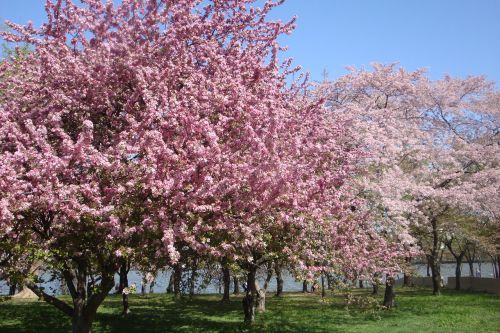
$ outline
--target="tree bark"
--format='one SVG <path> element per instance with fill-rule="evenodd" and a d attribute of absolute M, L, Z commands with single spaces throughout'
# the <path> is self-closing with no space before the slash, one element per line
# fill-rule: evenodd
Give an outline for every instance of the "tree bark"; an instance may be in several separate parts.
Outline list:
<path fill-rule="evenodd" d="M 122 315 L 126 315 L 130 313 L 129 304 L 129 297 L 128 293 L 122 293 L 122 302 L 123 308 Z"/>
<path fill-rule="evenodd" d="M 150 284 L 149 291 L 150 294 L 152 294 L 154 293 L 155 280 L 154 278 Z"/>
<path fill-rule="evenodd" d="M 326 295 L 325 284 L 325 277 L 323 272 L 321 275 L 321 282 L 322 288 L 321 293 L 321 297 L 324 299 Z"/>
<path fill-rule="evenodd" d="M 327 282 L 327 286 L 329 290 L 333 289 L 333 277 L 330 275 L 332 274 L 326 273 Z"/>
<path fill-rule="evenodd" d="M 14 283 L 10 285 L 9 288 L 9 296 L 12 296 L 16 294 L 17 285 Z"/>
<path fill-rule="evenodd" d="M 440 252 L 440 242 L 437 225 L 437 218 L 435 217 L 431 219 L 433 241 L 431 253 L 429 256 L 429 260 L 432 276 L 433 291 L 433 295 L 440 295 L 441 284 L 440 261 L 439 250 Z"/>
<path fill-rule="evenodd" d="M 237 276 L 233 276 L 233 293 L 234 295 L 238 295 L 240 291 L 239 286 L 239 280 Z"/>
<path fill-rule="evenodd" d="M 394 279 L 395 278 L 387 276 L 386 281 L 386 286 L 384 296 L 383 305 L 387 308 L 392 308 L 395 304 Z"/>
<path fill-rule="evenodd" d="M 411 285 L 411 277 L 405 270 L 403 278 L 403 286 L 406 287 L 410 287 Z M 411 264 L 411 257 L 405 257 L 405 261 L 408 266 Z"/>
<path fill-rule="evenodd" d="M 122 314 L 125 315 L 129 313 L 130 312 L 129 305 L 129 300 L 128 293 L 126 294 L 123 293 L 124 288 L 126 288 L 129 286 L 128 279 L 128 274 L 130 267 L 127 263 L 126 261 L 121 264 L 119 272 L 119 286 L 118 293 L 123 295 L 122 296 L 122 301 L 123 309 Z"/>
<path fill-rule="evenodd" d="M 168 285 L 166 291 L 167 294 L 173 293 L 174 283 L 174 273 L 172 270 L 171 276 L 170 274 Z"/>
<path fill-rule="evenodd" d="M 303 282 L 302 289 L 302 293 L 307 293 L 308 291 L 308 283 L 305 279 Z"/>
<path fill-rule="evenodd" d="M 95 317 L 98 308 L 103 301 L 114 286 L 114 277 L 115 271 L 111 268 L 106 272 L 102 272 L 99 289 L 89 297 L 86 290 L 87 284 L 87 274 L 90 270 L 84 260 L 77 262 L 77 268 L 74 275 L 72 270 L 66 268 L 62 270 L 63 277 L 66 283 L 73 302 L 73 307 L 65 302 L 57 298 L 46 293 L 36 285 L 32 283 L 28 283 L 25 285 L 46 302 L 52 305 L 71 318 L 72 324 L 72 333 L 90 333 L 92 323 Z M 74 282 L 76 279 L 76 287 Z"/>
<path fill-rule="evenodd" d="M 363 280 L 359 280 L 359 288 L 362 289 L 364 288 Z"/>
<path fill-rule="evenodd" d="M 267 273 L 266 278 L 264 282 L 263 289 L 267 291 L 268 287 L 273 275 L 273 264 L 274 263 L 270 262 L 267 265 Z"/>
<path fill-rule="evenodd" d="M 229 302 L 230 300 L 230 270 L 226 260 L 224 259 L 222 262 L 222 267 L 223 287 L 223 296 L 221 301 L 224 302 Z"/>
<path fill-rule="evenodd" d="M 245 296 L 243 299 L 244 321 L 248 323 L 254 322 L 255 318 L 255 313 L 258 294 L 256 283 L 256 267 L 252 267 L 248 270 L 247 279 L 247 291 Z"/>
<path fill-rule="evenodd" d="M 194 259 L 192 264 L 190 277 L 189 280 L 189 297 L 192 298 L 194 297 L 195 292 L 197 275 L 198 267 L 198 260 L 196 259 Z"/>
<path fill-rule="evenodd" d="M 283 295 L 283 291 L 284 281 L 282 275 L 282 269 L 280 265 L 276 264 L 275 266 L 276 280 L 277 286 L 276 295 L 277 297 L 281 297 Z"/>
<path fill-rule="evenodd" d="M 374 282 L 372 284 L 372 295 L 377 295 L 378 293 L 378 283 Z"/>
<path fill-rule="evenodd" d="M 430 268 L 431 266 L 432 279 L 433 291 L 433 295 L 439 295 L 440 293 L 441 285 L 441 281 L 440 266 L 436 258 L 431 257 Z"/>
<path fill-rule="evenodd" d="M 174 281 L 173 285 L 174 293 L 174 298 L 179 299 L 181 296 L 181 286 L 182 272 L 182 268 L 180 264 L 178 263 L 176 264 L 175 264 L 173 268 L 174 270 L 173 275 L 174 273 Z"/>
<path fill-rule="evenodd" d="M 456 261 L 455 280 L 456 280 L 455 289 L 456 290 L 460 290 L 461 288 L 461 264 L 462 258 L 457 258 Z"/>
<path fill-rule="evenodd" d="M 473 261 L 468 261 L 469 271 L 469 275 L 470 277 L 474 277 L 474 274 Z"/>
<path fill-rule="evenodd" d="M 128 274 L 130 269 L 130 265 L 127 260 L 123 262 L 122 263 L 119 270 L 119 288 L 117 292 L 118 294 L 122 294 L 124 288 L 129 286 L 128 281 Z"/>

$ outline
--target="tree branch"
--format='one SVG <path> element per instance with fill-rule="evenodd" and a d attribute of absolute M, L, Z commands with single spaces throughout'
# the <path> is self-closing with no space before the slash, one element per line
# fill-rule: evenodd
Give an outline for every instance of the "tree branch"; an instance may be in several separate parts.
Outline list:
<path fill-rule="evenodd" d="M 25 285 L 31 290 L 39 297 L 49 304 L 53 305 L 55 307 L 60 310 L 67 315 L 71 317 L 73 316 L 74 312 L 73 308 L 69 305 L 63 301 L 46 293 L 40 288 L 35 284 L 31 282 L 29 282 Z"/>

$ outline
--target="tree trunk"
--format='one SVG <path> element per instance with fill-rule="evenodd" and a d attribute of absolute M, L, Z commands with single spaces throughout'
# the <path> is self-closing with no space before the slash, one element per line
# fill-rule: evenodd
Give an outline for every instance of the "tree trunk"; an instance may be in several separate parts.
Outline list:
<path fill-rule="evenodd" d="M 469 272 L 469 276 L 472 277 L 474 277 L 474 274 L 473 261 L 469 261 L 468 259 Z"/>
<path fill-rule="evenodd" d="M 403 281 L 403 286 L 406 287 L 410 287 L 411 285 L 411 276 L 409 274 L 405 273 L 404 272 Z"/>
<path fill-rule="evenodd" d="M 89 333 L 91 332 L 91 328 L 92 322 L 87 316 L 82 313 L 82 314 L 73 316 L 72 321 L 72 332 L 75 333 Z"/>
<path fill-rule="evenodd" d="M 325 285 L 325 278 L 323 272 L 321 275 L 321 286 L 322 284 L 321 297 L 324 298 L 325 298 L 326 294 Z"/>
<path fill-rule="evenodd" d="M 384 296 L 383 305 L 387 308 L 392 308 L 394 305 L 395 298 L 394 285 L 394 278 L 388 276 L 386 280 L 386 286 Z"/>
<path fill-rule="evenodd" d="M 440 241 L 438 231 L 437 222 L 437 218 L 435 217 L 431 219 L 433 240 L 432 249 L 430 256 L 429 256 L 432 275 L 433 295 L 440 295 L 441 284 L 440 263 L 440 257 L 439 253 L 440 249 Z M 443 251 L 440 255 L 442 256 Z"/>
<path fill-rule="evenodd" d="M 456 282 L 455 286 L 455 290 L 460 290 L 461 288 L 461 265 L 462 257 L 458 257 L 460 258 L 456 258 L 456 262 L 455 277 Z"/>
<path fill-rule="evenodd" d="M 195 293 L 196 283 L 198 268 L 198 260 L 194 258 L 193 263 L 191 268 L 191 272 L 189 280 L 189 297 L 192 298 L 193 298 Z"/>
<path fill-rule="evenodd" d="M 10 285 L 9 288 L 9 296 L 12 296 L 16 294 L 17 285 L 14 283 Z"/>
<path fill-rule="evenodd" d="M 257 311 L 259 312 L 263 312 L 267 309 L 265 307 L 266 295 L 266 289 L 262 288 L 259 288 L 259 287 L 256 281 L 257 297 Z"/>
<path fill-rule="evenodd" d="M 496 269 L 496 273 L 495 277 L 498 278 L 500 278 L 500 255 L 497 255 L 496 258 L 497 258 L 495 267 Z"/>
<path fill-rule="evenodd" d="M 500 260 L 500 256 L 495 256 L 490 255 L 491 260 L 493 269 L 493 274 L 494 278 L 500 278 L 500 264 L 499 266 Z"/>
<path fill-rule="evenodd" d="M 129 287 L 128 278 L 128 274 L 129 268 L 127 264 L 127 262 L 123 262 L 119 270 L 119 287 L 117 293 L 122 294 L 122 301 L 123 309 L 122 314 L 125 315 L 129 313 L 130 311 L 129 307 L 128 294 L 126 296 L 123 292 L 124 288 L 125 288 Z"/>
<path fill-rule="evenodd" d="M 362 289 L 364 288 L 363 280 L 359 280 L 359 288 Z"/>
<path fill-rule="evenodd" d="M 266 278 L 264 282 L 263 288 L 266 292 L 268 288 L 268 287 L 273 275 L 273 266 L 272 262 L 271 262 L 267 264 L 267 273 Z"/>
<path fill-rule="evenodd" d="M 167 294 L 173 293 L 174 289 L 174 273 L 172 270 L 171 276 L 170 274 L 168 285 L 166 291 Z"/>
<path fill-rule="evenodd" d="M 129 286 L 128 281 L 128 273 L 130 269 L 130 267 L 126 260 L 121 264 L 119 271 L 119 287 L 117 292 L 118 294 L 122 294 L 124 288 Z"/>
<path fill-rule="evenodd" d="M 122 315 L 126 315 L 130 313 L 129 304 L 129 297 L 128 293 L 122 293 L 122 298 L 123 310 Z"/>
<path fill-rule="evenodd" d="M 283 291 L 284 281 L 282 275 L 282 270 L 280 265 L 276 264 L 275 267 L 276 278 L 277 288 L 276 295 L 277 297 L 281 297 L 283 295 Z"/>
<path fill-rule="evenodd" d="M 182 272 L 182 268 L 180 264 L 175 264 L 173 268 L 174 270 L 173 275 L 174 273 L 174 281 L 173 285 L 174 289 L 174 298 L 179 299 L 181 296 L 181 286 Z"/>
<path fill-rule="evenodd" d="M 141 295 L 144 296 L 145 296 L 146 292 L 146 285 L 145 281 L 142 281 L 141 288 Z"/>
<path fill-rule="evenodd" d="M 239 280 L 237 276 L 233 276 L 233 293 L 234 295 L 238 295 L 240 291 L 239 286 Z"/>
<path fill-rule="evenodd" d="M 151 284 L 150 282 L 149 293 L 152 294 L 154 293 L 155 280 L 152 280 Z"/>
<path fill-rule="evenodd" d="M 224 302 L 229 302 L 230 300 L 230 270 L 227 264 L 226 260 L 223 260 L 222 265 L 223 289 L 223 296 L 221 301 Z"/>
<path fill-rule="evenodd" d="M 327 286 L 329 290 L 333 289 L 333 277 L 330 275 L 332 274 L 326 273 L 327 282 Z"/>
<path fill-rule="evenodd" d="M 431 257 L 430 267 L 431 269 L 432 275 L 433 295 L 438 295 L 440 294 L 441 284 L 440 264 L 437 262 L 437 258 Z"/>
<path fill-rule="evenodd" d="M 243 299 L 244 321 L 248 323 L 252 323 L 255 319 L 255 312 L 258 292 L 256 286 L 256 267 L 251 267 L 248 272 L 247 277 L 247 291 L 245 296 Z"/>
<path fill-rule="evenodd" d="M 302 291 L 302 293 L 307 293 L 308 291 L 308 283 L 305 279 L 303 282 Z"/>
<path fill-rule="evenodd" d="M 377 295 L 378 293 L 378 283 L 374 282 L 372 284 L 372 295 Z"/>
<path fill-rule="evenodd" d="M 406 268 L 404 273 L 403 280 L 403 286 L 406 287 L 410 287 L 411 285 L 411 276 L 406 272 Z M 411 257 L 405 257 L 405 261 L 408 266 L 410 266 L 411 262 Z"/>

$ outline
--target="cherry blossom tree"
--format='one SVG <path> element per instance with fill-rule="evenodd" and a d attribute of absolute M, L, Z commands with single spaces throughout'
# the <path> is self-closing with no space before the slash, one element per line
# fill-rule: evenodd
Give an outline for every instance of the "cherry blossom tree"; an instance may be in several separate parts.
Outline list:
<path fill-rule="evenodd" d="M 419 231 L 418 235 L 429 235 L 418 240 L 429 259 L 433 275 L 434 293 L 438 293 L 440 281 L 439 263 L 440 253 L 444 248 L 444 230 L 441 226 L 446 215 L 453 209 L 466 209 L 498 222 L 498 157 L 499 93 L 494 90 L 494 85 L 481 77 L 470 77 L 463 79 L 457 79 L 446 76 L 443 80 L 432 81 L 425 77 L 424 71 L 409 72 L 396 66 L 375 64 L 372 71 L 351 69 L 350 73 L 333 82 L 328 82 L 318 85 L 317 94 L 327 98 L 330 108 L 339 114 L 352 117 L 360 145 L 369 152 L 365 165 L 369 171 L 359 182 L 360 194 L 379 204 L 387 217 L 409 228 L 409 223 Z"/>

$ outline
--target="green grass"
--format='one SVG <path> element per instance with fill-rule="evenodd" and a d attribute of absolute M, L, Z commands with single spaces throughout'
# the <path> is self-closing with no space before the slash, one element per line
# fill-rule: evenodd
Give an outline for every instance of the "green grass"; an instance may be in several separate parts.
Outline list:
<path fill-rule="evenodd" d="M 500 332 L 500 297 L 489 294 L 446 291 L 440 296 L 431 296 L 429 290 L 421 289 L 397 289 L 397 308 L 390 310 L 371 311 L 354 308 L 346 310 L 344 304 L 344 296 L 340 294 L 329 296 L 324 303 L 318 295 L 288 294 L 282 298 L 276 298 L 268 295 L 266 312 L 258 314 L 255 324 L 250 327 L 242 324 L 241 297 L 236 297 L 228 304 L 219 303 L 219 295 L 200 295 L 191 300 L 186 299 L 175 302 L 169 295 L 131 296 L 131 313 L 126 317 L 120 316 L 121 298 L 114 296 L 109 297 L 99 309 L 98 315 L 93 327 L 93 333 L 116 332 L 124 333 L 135 332 L 145 333 L 166 332 L 298 332 L 483 332 Z M 57 333 L 70 331 L 70 320 L 49 305 L 36 301 L 9 301 L 0 302 L 0 332 L 16 332 Z"/>

